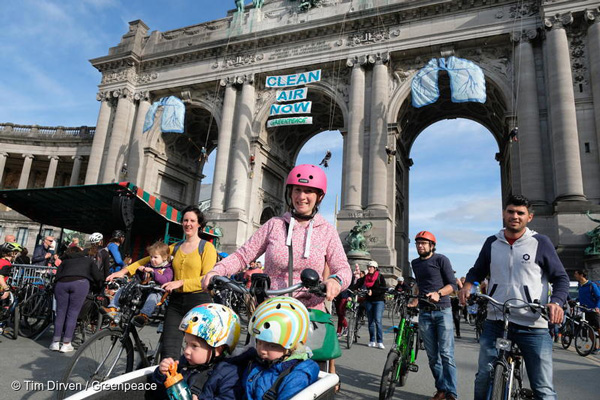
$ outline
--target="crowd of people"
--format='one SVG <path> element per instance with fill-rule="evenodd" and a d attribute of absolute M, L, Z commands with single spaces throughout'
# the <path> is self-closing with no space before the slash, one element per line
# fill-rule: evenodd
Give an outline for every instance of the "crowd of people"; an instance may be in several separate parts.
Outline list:
<path fill-rule="evenodd" d="M 88 292 L 101 287 L 104 282 L 127 276 L 144 283 L 155 282 L 170 295 L 164 321 L 162 361 L 152 377 L 165 390 L 171 374 L 181 371 L 195 399 L 227 398 L 239 399 L 288 398 L 316 381 L 320 366 L 310 359 L 311 350 L 307 347 L 311 309 L 332 313 L 332 301 L 338 316 L 337 334 L 347 333 L 346 306 L 351 290 L 364 289 L 364 305 L 368 321 L 369 347 L 384 349 L 382 319 L 388 284 L 376 261 L 368 261 L 366 271 L 351 268 L 336 230 L 318 211 L 327 190 L 327 176 L 318 166 L 300 165 L 293 168 L 286 180 L 286 199 L 289 211 L 266 222 L 236 251 L 224 258 L 219 257 L 213 244 L 201 238 L 200 234 L 206 223 L 203 213 L 193 205 L 181 211 L 184 240 L 168 245 L 158 241 L 147 248 L 148 256 L 130 264 L 121 257 L 120 247 L 124 242 L 125 232 L 116 230 L 106 242 L 101 232 L 90 235 L 84 250 L 76 240 L 58 257 L 54 238 L 48 235 L 34 250 L 30 261 L 36 265 L 57 265 L 54 291 L 57 305 L 53 339 L 49 350 L 64 352 L 73 351 L 72 341 L 76 320 Z M 513 298 L 538 299 L 548 309 L 548 322 L 528 309 L 511 314 L 511 337 L 521 349 L 532 389 L 537 399 L 556 399 L 552 378 L 552 344 L 548 331 L 548 323 L 561 324 L 570 281 L 550 239 L 526 227 L 533 217 L 529 201 L 521 196 L 511 196 L 503 207 L 503 230 L 486 240 L 473 267 L 465 277 L 458 280 L 449 259 L 436 251 L 438 241 L 432 232 L 422 230 L 414 237 L 418 257 L 410 262 L 418 296 L 408 305 L 419 309 L 419 326 L 435 387 L 433 400 L 458 399 L 457 370 L 454 358 L 455 335 L 460 338 L 460 315 L 477 282 L 487 281 L 487 293 L 499 302 Z M 234 277 L 249 284 L 256 272 L 268 275 L 272 289 L 281 289 L 300 282 L 301 271 L 314 268 L 325 286 L 325 297 L 298 290 L 289 297 L 273 297 L 261 303 L 251 316 L 248 331 L 253 338 L 249 346 L 239 348 L 240 320 L 233 310 L 214 302 L 207 288 L 215 276 Z M 474 399 L 486 399 L 491 366 L 497 353 L 494 343 L 502 332 L 502 315 L 490 307 L 480 342 L 479 363 L 475 381 Z M 27 252 L 7 236 L 0 260 L 0 282 L 3 300 L 10 289 L 7 282 L 11 263 L 27 259 Z M 591 313 L 587 319 L 599 327 L 600 290 L 587 281 L 584 270 L 575 274 L 583 290 L 581 299 L 589 299 Z M 137 327 L 145 327 L 160 298 L 158 294 L 150 294 L 133 322 Z M 102 311 L 113 319 L 120 311 L 120 291 Z M 411 290 L 400 276 L 394 288 L 396 292 Z M 335 373 L 335 362 L 329 362 L 329 371 Z M 256 260 L 264 256 L 265 267 Z"/>

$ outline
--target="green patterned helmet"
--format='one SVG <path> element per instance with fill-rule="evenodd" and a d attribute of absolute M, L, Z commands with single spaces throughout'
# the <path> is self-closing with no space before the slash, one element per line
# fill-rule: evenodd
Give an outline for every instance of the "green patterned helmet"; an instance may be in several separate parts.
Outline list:
<path fill-rule="evenodd" d="M 253 314 L 249 324 L 250 333 L 257 339 L 267 342 L 279 344 L 286 349 L 294 349 L 299 343 L 306 344 L 309 330 L 309 316 L 308 311 L 304 305 L 297 299 L 290 297 L 274 297 L 266 300 L 258 306 Z"/>
<path fill-rule="evenodd" d="M 207 342 L 209 346 L 216 348 L 222 345 L 228 345 L 230 352 L 235 348 L 239 340 L 241 327 L 237 314 L 229 308 L 223 305 L 214 303 L 207 303 L 192 308 L 183 318 L 179 327 L 179 330 L 201 338 Z"/>

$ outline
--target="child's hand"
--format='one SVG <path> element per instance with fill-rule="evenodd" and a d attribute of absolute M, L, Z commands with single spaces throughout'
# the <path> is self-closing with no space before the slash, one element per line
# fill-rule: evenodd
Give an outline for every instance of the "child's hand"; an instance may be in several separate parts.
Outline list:
<path fill-rule="evenodd" d="M 171 358 L 166 358 L 162 360 L 159 365 L 159 372 L 163 374 L 163 375 L 167 375 L 169 368 L 172 364 L 177 363 Z"/>

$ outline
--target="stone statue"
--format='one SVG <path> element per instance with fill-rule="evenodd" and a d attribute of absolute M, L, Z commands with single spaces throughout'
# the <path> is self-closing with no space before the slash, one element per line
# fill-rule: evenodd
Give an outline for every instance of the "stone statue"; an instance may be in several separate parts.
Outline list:
<path fill-rule="evenodd" d="M 253 0 L 253 4 L 256 9 L 258 9 L 262 8 L 262 6 L 264 2 L 264 0 Z"/>
<path fill-rule="evenodd" d="M 244 11 L 244 0 L 235 0 L 235 4 L 237 8 L 237 12 L 239 12 L 243 13 Z"/>
<path fill-rule="evenodd" d="M 351 252 L 367 252 L 366 237 L 365 239 L 364 233 L 372 228 L 372 222 L 363 225 L 361 221 L 357 220 L 355 226 L 351 230 L 345 240 L 348 244 L 350 246 Z"/>
<path fill-rule="evenodd" d="M 584 255 L 600 255 L 600 224 L 592 230 L 585 233 L 590 238 L 591 244 L 585 250 Z M 591 217 L 590 211 L 587 211 L 586 214 L 587 217 L 594 222 L 600 223 L 600 220 Z"/>

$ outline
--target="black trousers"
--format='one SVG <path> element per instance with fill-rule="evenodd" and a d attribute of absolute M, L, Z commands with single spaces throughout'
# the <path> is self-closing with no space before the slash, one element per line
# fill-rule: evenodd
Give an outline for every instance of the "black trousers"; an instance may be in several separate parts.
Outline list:
<path fill-rule="evenodd" d="M 189 310 L 198 305 L 211 302 L 211 296 L 207 293 L 183 293 L 173 292 L 169 298 L 169 303 L 166 311 L 162 339 L 162 352 L 161 359 L 170 357 L 177 361 L 181 354 L 182 342 L 184 334 L 178 329 L 182 319 Z"/>

